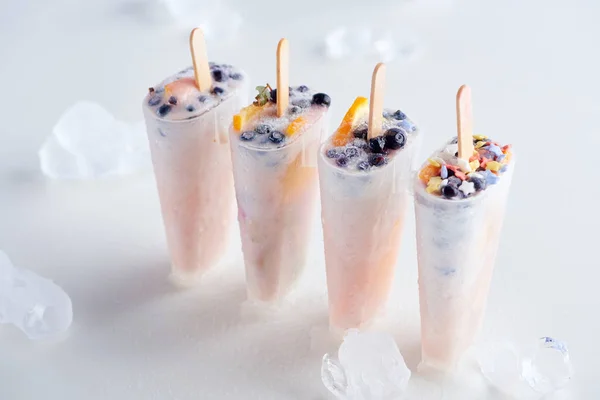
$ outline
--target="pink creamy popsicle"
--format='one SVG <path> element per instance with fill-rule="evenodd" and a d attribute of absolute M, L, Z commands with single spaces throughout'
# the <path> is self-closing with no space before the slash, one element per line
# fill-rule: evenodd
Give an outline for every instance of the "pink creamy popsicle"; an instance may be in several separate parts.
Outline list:
<path fill-rule="evenodd" d="M 204 90 L 199 89 L 194 78 L 194 69 L 189 67 L 168 78 L 150 89 L 144 100 L 143 108 L 168 245 L 171 257 L 173 277 L 184 282 L 189 282 L 220 261 L 227 251 L 234 214 L 234 192 L 232 170 L 227 132 L 232 117 L 247 101 L 246 75 L 239 69 L 225 64 L 210 63 L 211 87 Z"/>

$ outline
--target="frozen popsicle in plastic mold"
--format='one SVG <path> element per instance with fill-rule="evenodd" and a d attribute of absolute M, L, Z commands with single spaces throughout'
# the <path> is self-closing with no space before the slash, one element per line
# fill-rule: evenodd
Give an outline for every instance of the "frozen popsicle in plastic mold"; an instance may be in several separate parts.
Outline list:
<path fill-rule="evenodd" d="M 0 324 L 12 324 L 24 332 L 29 338 L 34 340 L 54 337 L 66 331 L 72 323 L 73 314 L 71 300 L 64 290 L 50 280 L 42 277 L 31 271 L 15 267 L 4 252 L 0 251 Z"/>

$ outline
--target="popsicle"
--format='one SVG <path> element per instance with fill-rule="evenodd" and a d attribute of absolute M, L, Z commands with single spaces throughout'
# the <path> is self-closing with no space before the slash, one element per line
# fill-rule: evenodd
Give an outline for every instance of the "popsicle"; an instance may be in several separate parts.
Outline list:
<path fill-rule="evenodd" d="M 387 300 L 401 245 L 401 235 L 409 199 L 411 169 L 420 138 L 418 127 L 399 109 L 383 109 L 384 65 L 379 63 L 373 74 L 371 101 L 363 97 L 357 97 L 336 131 L 319 149 L 319 171 L 329 307 L 330 329 L 337 332 L 352 328 L 363 328 L 371 323 Z"/>
<path fill-rule="evenodd" d="M 514 163 L 514 158 L 510 145 L 503 145 L 485 135 L 472 135 L 470 88 L 462 86 L 457 95 L 458 135 L 435 152 L 423 165 L 414 181 L 418 260 L 422 347 L 422 367 L 449 372 L 457 366 L 467 349 L 471 346 L 481 325 L 496 255 Z"/>
<path fill-rule="evenodd" d="M 201 31 L 197 29 L 192 32 L 190 41 L 195 67 L 188 67 L 150 88 L 143 102 L 145 120 L 172 266 L 172 277 L 180 283 L 191 283 L 211 267 L 218 263 L 227 252 L 235 210 L 232 168 L 228 140 L 228 129 L 232 116 L 247 102 L 248 92 L 244 71 L 230 65 L 208 62 Z"/>
<path fill-rule="evenodd" d="M 316 92 L 304 85 L 288 87 L 288 45 L 286 39 L 281 39 L 278 49 L 278 69 L 277 89 L 272 89 L 269 85 L 257 87 L 256 101 L 234 116 L 230 134 L 230 140 L 241 237 L 246 274 L 248 297 L 253 300 L 268 302 L 279 300 L 293 288 L 305 265 L 310 236 L 310 230 L 314 216 L 317 182 L 316 154 L 322 133 L 326 126 L 326 115 L 332 99 L 326 94 Z"/>

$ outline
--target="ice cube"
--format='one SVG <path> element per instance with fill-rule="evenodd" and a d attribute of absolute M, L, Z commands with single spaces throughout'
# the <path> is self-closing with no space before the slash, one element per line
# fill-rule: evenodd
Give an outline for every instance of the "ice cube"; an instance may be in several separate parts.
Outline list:
<path fill-rule="evenodd" d="M 147 140 L 143 126 L 143 122 L 134 124 L 128 124 L 117 120 L 99 104 L 83 101 L 73 105 L 63 114 L 53 129 L 52 135 L 47 138 L 39 152 L 41 169 L 44 174 L 55 179 L 88 179 L 116 175 L 128 174 L 145 169 L 149 169 L 151 165 Z"/>
<path fill-rule="evenodd" d="M 549 337 L 544 337 L 537 341 L 535 346 L 521 351 L 512 343 L 505 341 L 491 342 L 477 348 L 477 356 L 481 371 L 490 384 L 501 392 L 519 400 L 538 400 L 564 387 L 570 380 L 573 374 L 573 370 L 566 344 Z"/>
<path fill-rule="evenodd" d="M 337 359 L 327 354 L 323 358 L 321 374 L 324 385 L 338 398 L 350 400 L 372 400 L 397 399 L 402 396 L 406 389 L 411 373 L 407 367 L 393 338 L 385 333 L 373 332 L 361 332 L 357 330 L 349 330 L 345 335 L 344 340 L 339 349 Z"/>
<path fill-rule="evenodd" d="M 0 323 L 6 324 L 11 323 L 24 332 L 29 338 L 34 340 L 54 337 L 66 331 L 71 324 L 73 316 L 71 299 L 61 288 L 52 281 L 42 277 L 29 270 L 14 267 L 6 254 L 0 250 Z"/>
<path fill-rule="evenodd" d="M 232 7 L 221 1 L 195 0 L 160 0 L 171 17 L 177 25 L 187 30 L 199 27 L 203 30 L 205 37 L 207 41 L 215 41 L 226 42 L 231 40 L 237 36 L 243 21 L 241 14 Z"/>

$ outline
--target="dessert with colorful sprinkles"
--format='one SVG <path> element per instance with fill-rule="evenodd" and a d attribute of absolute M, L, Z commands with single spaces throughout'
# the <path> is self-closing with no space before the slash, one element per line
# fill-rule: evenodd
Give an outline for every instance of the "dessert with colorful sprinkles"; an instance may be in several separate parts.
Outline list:
<path fill-rule="evenodd" d="M 276 301 L 289 292 L 304 268 L 310 237 L 310 229 L 313 224 L 317 186 L 316 156 L 321 135 L 326 125 L 326 117 L 331 101 L 329 95 L 313 90 L 305 85 L 289 87 L 287 73 L 287 40 L 281 39 L 278 49 L 278 82 L 276 90 L 269 85 L 257 87 L 258 94 L 254 103 L 244 108 L 234 117 L 230 133 L 230 140 L 241 237 L 249 299 L 263 301 Z"/>
<path fill-rule="evenodd" d="M 399 253 L 401 237 L 409 195 L 411 171 L 419 140 L 419 131 L 412 121 L 399 109 L 382 109 L 384 64 L 378 64 L 375 70 L 370 104 L 366 98 L 358 97 L 348 111 L 337 130 L 321 147 L 319 157 L 319 170 L 329 306 L 330 328 L 335 331 L 364 327 L 372 321 L 387 300 Z"/>
<path fill-rule="evenodd" d="M 467 161 L 458 157 L 458 137 L 453 139 L 441 149 L 432 155 L 421 169 L 418 176 L 424 186 L 426 193 L 452 200 L 458 200 L 476 196 L 492 186 L 497 184 L 509 167 L 512 156 L 510 145 L 503 145 L 484 135 L 473 135 L 474 153 Z"/>
<path fill-rule="evenodd" d="M 225 64 L 209 63 L 205 58 L 204 42 L 200 30 L 193 30 L 191 38 L 192 51 L 195 58 L 202 54 L 204 58 L 194 60 L 195 68 L 190 67 L 168 78 L 150 89 L 143 102 L 143 108 L 168 245 L 171 257 L 173 277 L 182 283 L 189 283 L 207 269 L 217 263 L 226 252 L 235 213 L 235 206 L 232 170 L 228 140 L 228 128 L 232 117 L 248 99 L 245 74 L 238 69 Z"/>
<path fill-rule="evenodd" d="M 425 162 L 414 181 L 414 195 L 416 218 L 422 345 L 422 368 L 447 371 L 454 368 L 474 341 L 482 321 L 488 292 L 494 266 L 514 164 L 514 157 L 510 145 L 505 145 L 484 135 L 472 135 L 470 88 L 462 86 L 457 96 L 458 137 L 451 140 Z"/>

